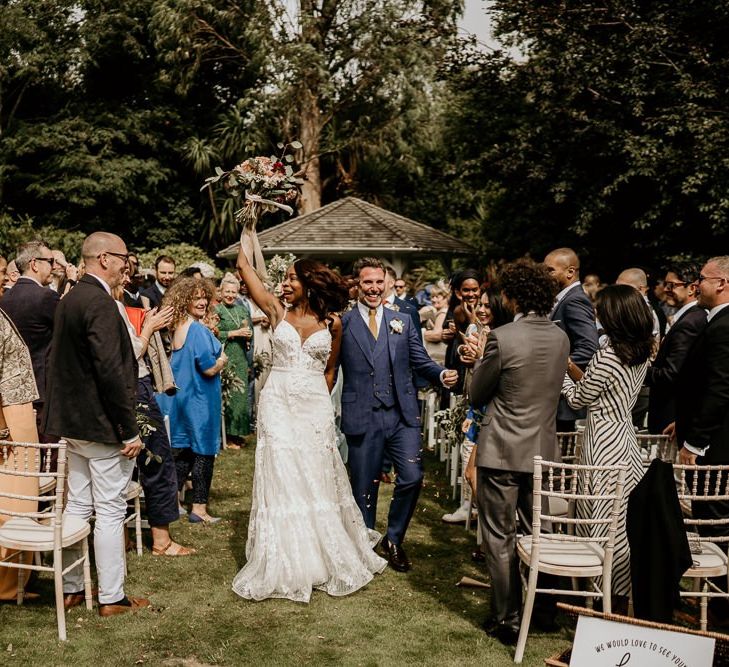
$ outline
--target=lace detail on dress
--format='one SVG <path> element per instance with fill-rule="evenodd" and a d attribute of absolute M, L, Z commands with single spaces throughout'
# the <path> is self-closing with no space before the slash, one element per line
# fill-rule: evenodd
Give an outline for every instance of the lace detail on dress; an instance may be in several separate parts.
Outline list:
<path fill-rule="evenodd" d="M 313 587 L 337 596 L 350 594 L 366 585 L 387 563 L 371 550 L 380 535 L 368 530 L 354 501 L 345 468 L 337 448 L 333 409 L 323 373 L 331 350 L 331 336 L 328 329 L 317 330 L 303 342 L 295 328 L 283 319 L 273 332 L 273 367 L 259 401 L 257 444 L 251 511 L 246 549 L 247 563 L 233 580 L 233 591 L 247 599 L 285 598 L 308 603 Z"/>

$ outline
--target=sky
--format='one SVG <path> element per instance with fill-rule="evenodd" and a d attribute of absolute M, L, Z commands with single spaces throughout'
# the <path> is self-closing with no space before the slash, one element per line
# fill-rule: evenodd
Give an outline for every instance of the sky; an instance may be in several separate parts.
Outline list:
<path fill-rule="evenodd" d="M 486 0 L 465 0 L 465 10 L 464 15 L 460 22 L 460 26 L 463 30 L 476 35 L 478 39 L 488 45 L 490 45 L 494 43 L 490 33 L 490 23 L 486 8 L 487 4 Z"/>

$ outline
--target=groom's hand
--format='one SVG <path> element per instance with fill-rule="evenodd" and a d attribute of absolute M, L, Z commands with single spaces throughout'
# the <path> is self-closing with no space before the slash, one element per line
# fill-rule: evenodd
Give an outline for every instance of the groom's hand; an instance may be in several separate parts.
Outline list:
<path fill-rule="evenodd" d="M 454 387 L 458 380 L 458 370 L 445 370 L 442 374 L 441 381 L 444 387 L 449 388 Z"/>

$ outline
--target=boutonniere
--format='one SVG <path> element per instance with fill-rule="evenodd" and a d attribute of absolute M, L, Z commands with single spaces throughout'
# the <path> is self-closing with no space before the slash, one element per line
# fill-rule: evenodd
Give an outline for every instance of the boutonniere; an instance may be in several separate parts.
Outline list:
<path fill-rule="evenodd" d="M 385 307 L 395 312 L 399 312 L 400 310 L 399 306 L 394 303 L 385 302 Z"/>
<path fill-rule="evenodd" d="M 390 327 L 390 331 L 394 334 L 402 334 L 404 325 L 402 320 L 396 318 L 390 321 L 389 325 Z"/>

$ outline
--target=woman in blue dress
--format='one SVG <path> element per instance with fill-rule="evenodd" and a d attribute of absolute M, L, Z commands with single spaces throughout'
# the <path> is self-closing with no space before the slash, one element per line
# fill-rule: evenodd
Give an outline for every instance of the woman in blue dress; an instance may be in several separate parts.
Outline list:
<path fill-rule="evenodd" d="M 172 342 L 171 366 L 179 391 L 172 397 L 161 395 L 158 399 L 163 412 L 170 417 L 171 443 L 175 456 L 179 491 L 189 476 L 192 472 L 193 496 L 189 520 L 193 523 L 215 523 L 220 520 L 208 514 L 207 507 L 215 459 L 221 444 L 221 394 L 220 373 L 228 360 L 220 343 L 206 326 L 202 323 L 214 294 L 214 287 L 209 281 L 192 278 L 180 278 L 168 289 L 163 300 L 164 306 L 171 306 L 174 312 L 171 326 Z"/>

